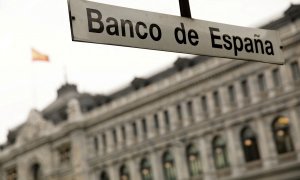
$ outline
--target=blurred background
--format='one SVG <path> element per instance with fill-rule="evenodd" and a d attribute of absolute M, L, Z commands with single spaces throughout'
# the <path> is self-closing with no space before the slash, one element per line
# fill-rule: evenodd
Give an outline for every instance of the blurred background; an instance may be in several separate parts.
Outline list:
<path fill-rule="evenodd" d="M 216 0 L 204 1 L 190 0 L 192 18 L 240 26 L 270 29 L 277 29 L 283 42 L 286 64 L 282 66 L 192 55 L 96 44 L 72 42 L 68 14 L 67 1 L 30 0 L 26 1 L 9 0 L 0 0 L 0 145 L 0 179 L 99 179 L 103 180 L 114 179 L 126 180 L 131 179 L 143 180 L 160 179 L 172 180 L 179 179 L 299 179 L 300 142 L 299 69 L 299 49 L 300 15 L 299 0 L 244 0 Z M 173 15 L 180 15 L 178 2 L 169 0 L 160 1 L 156 0 L 146 1 L 97 0 L 102 3 Z M 154 167 L 152 163 L 163 164 L 162 168 Z M 63 164 L 61 170 L 55 166 Z M 281 167 L 281 162 L 289 162 Z"/>

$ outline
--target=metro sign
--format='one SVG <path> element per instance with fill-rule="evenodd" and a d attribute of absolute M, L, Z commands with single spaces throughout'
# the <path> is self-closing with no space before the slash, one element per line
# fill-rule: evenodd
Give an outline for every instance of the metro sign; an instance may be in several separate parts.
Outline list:
<path fill-rule="evenodd" d="M 81 0 L 69 0 L 69 8 L 72 37 L 73 41 L 96 43 L 125 46 L 166 51 L 212 56 L 231 58 L 264 62 L 278 64 L 283 64 L 284 61 L 281 49 L 281 42 L 277 31 L 249 28 L 193 19 L 174 16 L 120 7 Z"/>

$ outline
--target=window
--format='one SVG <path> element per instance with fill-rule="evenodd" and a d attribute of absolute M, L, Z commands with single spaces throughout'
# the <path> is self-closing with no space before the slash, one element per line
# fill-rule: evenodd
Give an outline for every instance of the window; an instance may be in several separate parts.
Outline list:
<path fill-rule="evenodd" d="M 214 91 L 213 94 L 213 96 L 214 104 L 216 108 L 220 108 L 220 102 L 219 95 L 218 91 Z"/>
<path fill-rule="evenodd" d="M 176 107 L 178 119 L 181 120 L 182 120 L 183 116 L 182 118 L 182 111 L 181 106 L 179 103 Z"/>
<path fill-rule="evenodd" d="M 164 117 L 166 128 L 169 132 L 170 129 L 170 122 L 169 113 L 166 109 L 164 112 Z"/>
<path fill-rule="evenodd" d="M 213 155 L 216 169 L 220 169 L 225 168 L 229 166 L 229 164 L 227 156 L 227 151 L 225 142 L 223 138 L 219 136 L 216 136 L 213 140 L 212 144 L 213 150 Z"/>
<path fill-rule="evenodd" d="M 156 114 L 154 114 L 154 126 L 157 132 L 159 129 L 159 122 L 158 115 Z"/>
<path fill-rule="evenodd" d="M 282 85 L 280 74 L 279 69 L 277 68 L 275 69 L 273 69 L 272 74 L 274 85 L 274 87 L 278 87 Z"/>
<path fill-rule="evenodd" d="M 142 126 L 144 134 L 147 134 L 147 125 L 146 120 L 144 117 L 142 120 Z"/>
<path fill-rule="evenodd" d="M 109 177 L 107 173 L 105 172 L 107 171 L 102 171 L 100 175 L 100 180 L 109 180 Z"/>
<path fill-rule="evenodd" d="M 113 129 L 112 132 L 114 144 L 115 146 L 117 143 L 117 136 L 116 129 Z"/>
<path fill-rule="evenodd" d="M 130 180 L 130 176 L 129 171 L 126 165 L 122 165 L 120 168 L 120 180 Z"/>
<path fill-rule="evenodd" d="M 16 167 L 11 167 L 13 168 L 8 168 L 10 169 L 6 170 L 6 179 L 9 180 L 17 180 L 17 171 Z"/>
<path fill-rule="evenodd" d="M 134 138 L 137 138 L 138 137 L 138 133 L 137 126 L 135 122 L 133 122 L 132 125 L 133 132 Z"/>
<path fill-rule="evenodd" d="M 193 118 L 194 114 L 193 109 L 193 105 L 192 101 L 188 101 L 187 104 L 187 108 L 188 116 L 189 118 Z"/>
<path fill-rule="evenodd" d="M 176 172 L 174 160 L 173 156 L 168 152 L 168 151 L 164 153 L 162 158 L 162 162 L 164 175 L 164 180 L 176 180 Z"/>
<path fill-rule="evenodd" d="M 98 151 L 99 147 L 98 139 L 96 135 L 93 139 L 94 146 L 96 153 Z"/>
<path fill-rule="evenodd" d="M 121 129 L 122 135 L 125 142 L 126 140 L 126 131 L 125 126 L 122 126 Z"/>
<path fill-rule="evenodd" d="M 208 107 L 207 100 L 206 96 L 202 96 L 201 99 L 201 103 L 203 112 L 206 114 L 208 111 Z"/>
<path fill-rule="evenodd" d="M 291 65 L 291 68 L 293 79 L 296 81 L 300 79 L 300 71 L 298 62 L 293 62 L 289 65 Z"/>
<path fill-rule="evenodd" d="M 199 153 L 195 146 L 191 144 L 192 145 L 187 146 L 186 151 L 186 156 L 188 167 L 189 173 L 191 177 L 193 177 L 198 176 L 202 174 L 202 167 L 199 155 Z"/>
<path fill-rule="evenodd" d="M 143 180 L 152 180 L 153 178 L 151 167 L 150 162 L 149 163 L 148 159 L 143 159 L 141 162 L 140 166 L 140 170 L 141 178 Z"/>
<path fill-rule="evenodd" d="M 248 162 L 249 162 L 261 159 L 260 158 L 260 156 L 257 143 L 256 137 L 254 133 L 251 128 L 247 127 L 246 127 L 242 129 L 241 134 L 241 141 L 244 153 L 245 161 Z"/>
<path fill-rule="evenodd" d="M 258 77 L 258 87 L 260 92 L 264 92 L 266 89 L 266 83 L 264 74 L 259 74 Z"/>
<path fill-rule="evenodd" d="M 71 158 L 71 149 L 70 144 L 65 144 L 58 148 L 59 158 L 61 164 L 65 163 L 69 163 Z"/>
<path fill-rule="evenodd" d="M 247 80 L 243 80 L 241 83 L 242 92 L 243 96 L 247 98 L 248 96 L 249 98 L 249 92 L 248 81 Z"/>
<path fill-rule="evenodd" d="M 106 135 L 104 132 L 102 135 L 102 144 L 105 151 L 107 148 L 107 140 Z"/>
<path fill-rule="evenodd" d="M 233 85 L 231 85 L 228 87 L 229 99 L 230 102 L 232 106 L 233 105 L 236 103 L 236 95 L 235 90 Z"/>
<path fill-rule="evenodd" d="M 273 135 L 276 146 L 276 147 L 278 154 L 282 154 L 294 151 L 294 149 L 292 139 L 290 135 L 289 124 L 289 120 L 287 117 L 283 117 L 283 116 L 275 119 L 272 125 Z"/>
<path fill-rule="evenodd" d="M 40 164 L 36 163 L 34 164 L 33 164 L 31 168 L 32 174 L 32 179 L 35 180 L 42 180 L 42 173 Z"/>

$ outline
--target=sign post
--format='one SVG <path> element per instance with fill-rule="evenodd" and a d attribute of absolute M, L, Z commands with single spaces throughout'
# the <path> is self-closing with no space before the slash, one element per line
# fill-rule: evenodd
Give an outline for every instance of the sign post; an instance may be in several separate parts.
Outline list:
<path fill-rule="evenodd" d="M 168 15 L 114 6 L 82 0 L 69 0 L 69 10 L 71 27 L 72 39 L 74 41 L 115 45 L 157 50 L 211 56 L 239 59 L 279 64 L 284 64 L 282 52 L 280 48 L 281 42 L 277 31 L 251 28 L 242 27 L 194 19 Z M 191 14 L 182 10 L 184 16 L 188 16 Z"/>
<path fill-rule="evenodd" d="M 179 0 L 180 9 L 181 15 L 182 17 L 191 18 L 191 12 L 189 2 L 189 0 Z"/>

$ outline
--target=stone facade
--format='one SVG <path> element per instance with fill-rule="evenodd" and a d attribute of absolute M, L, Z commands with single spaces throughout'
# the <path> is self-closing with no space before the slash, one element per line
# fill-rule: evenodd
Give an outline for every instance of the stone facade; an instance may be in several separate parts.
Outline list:
<path fill-rule="evenodd" d="M 137 78 L 127 87 L 110 95 L 91 95 L 78 93 L 75 85 L 66 84 L 59 90 L 57 99 L 41 112 L 35 110 L 31 111 L 26 122 L 15 129 L 8 137 L 8 142 L 0 148 L 0 180 L 130 180 L 205 180 L 224 179 L 228 180 L 249 179 L 300 179 L 300 41 L 300 7 L 294 4 L 285 13 L 283 17 L 264 26 L 264 28 L 278 29 L 283 43 L 283 49 L 286 62 L 283 66 L 219 58 L 197 57 L 190 59 L 180 59 L 175 62 L 173 67 L 149 78 Z"/>

